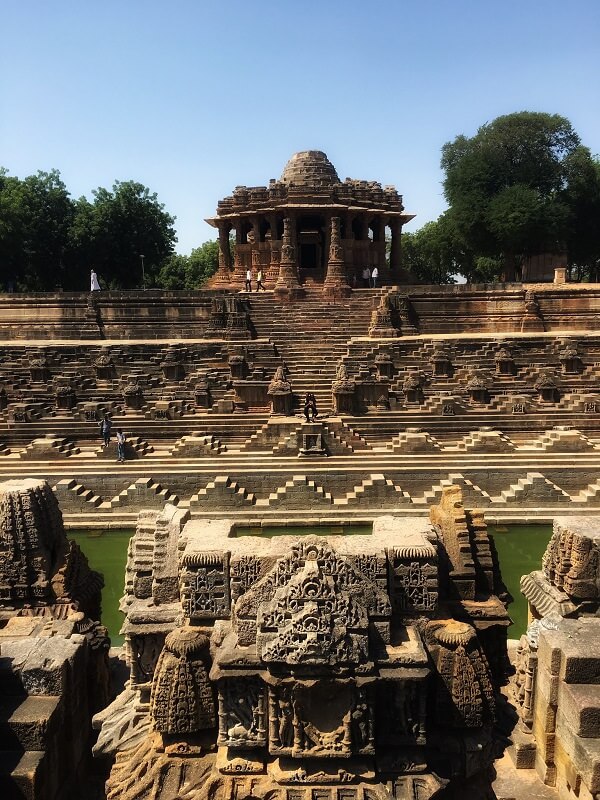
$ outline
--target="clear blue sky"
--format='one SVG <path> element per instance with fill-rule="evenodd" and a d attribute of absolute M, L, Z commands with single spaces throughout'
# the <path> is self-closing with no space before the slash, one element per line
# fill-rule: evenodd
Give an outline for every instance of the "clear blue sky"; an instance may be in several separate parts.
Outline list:
<path fill-rule="evenodd" d="M 19 177 L 56 167 L 74 197 L 119 180 L 136 179 L 148 186 L 177 218 L 178 250 L 183 253 L 214 235 L 202 219 L 214 213 L 217 201 L 239 184 L 262 185 L 279 176 L 290 154 L 301 149 L 325 149 L 340 175 L 397 185 L 408 211 L 418 214 L 412 229 L 435 217 L 444 209 L 439 162 L 441 145 L 460 133 L 473 134 L 479 125 L 502 114 L 525 109 L 565 114 L 593 153 L 600 153 L 600 0 L 395 0 L 237 0 L 204 2 L 200 0 L 0 0 L 0 164 Z"/>

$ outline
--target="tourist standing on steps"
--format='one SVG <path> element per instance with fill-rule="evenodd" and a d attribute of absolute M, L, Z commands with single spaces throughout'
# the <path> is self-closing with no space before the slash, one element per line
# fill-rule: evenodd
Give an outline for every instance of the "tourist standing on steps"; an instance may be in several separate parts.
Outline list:
<path fill-rule="evenodd" d="M 257 276 L 257 282 L 256 291 L 262 290 L 265 291 L 265 289 L 262 283 L 263 275 L 262 276 L 262 271 L 261 267 L 258 271 Z"/>
<path fill-rule="evenodd" d="M 377 288 L 378 270 L 377 266 L 374 266 L 371 275 L 372 288 Z"/>
<path fill-rule="evenodd" d="M 123 429 L 117 429 L 117 453 L 118 457 L 117 459 L 118 463 L 123 463 L 125 460 L 125 448 L 126 438 L 122 430 Z"/>
<path fill-rule="evenodd" d="M 362 273 L 363 287 L 366 288 L 370 288 L 370 284 L 371 272 L 368 266 L 365 266 Z"/>
<path fill-rule="evenodd" d="M 109 447 L 110 443 L 111 435 L 112 423 L 110 419 L 106 413 L 100 424 L 100 432 L 103 439 L 105 449 Z"/>
<path fill-rule="evenodd" d="M 250 268 L 246 269 L 245 290 L 251 292 L 252 290 L 252 273 Z"/>
<path fill-rule="evenodd" d="M 97 291 L 101 290 L 97 275 L 94 269 L 91 269 L 90 280 L 91 282 L 90 291 Z"/>

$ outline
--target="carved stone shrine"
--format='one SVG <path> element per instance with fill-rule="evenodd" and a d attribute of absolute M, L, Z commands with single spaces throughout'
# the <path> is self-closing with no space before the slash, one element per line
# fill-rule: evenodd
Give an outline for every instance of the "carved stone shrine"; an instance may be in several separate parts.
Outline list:
<path fill-rule="evenodd" d="M 506 671 L 507 598 L 481 512 L 465 512 L 459 486 L 446 488 L 439 506 L 432 509 L 431 521 L 388 516 L 375 519 L 371 535 L 238 536 L 231 520 L 188 521 L 187 513 L 167 505 L 163 511 L 142 513 L 129 549 L 123 607 L 131 678 L 125 693 L 98 717 L 98 754 L 116 758 L 107 786 L 108 800 L 253 797 L 286 800 L 450 797 L 454 791 L 479 791 L 489 785 L 497 693 Z"/>

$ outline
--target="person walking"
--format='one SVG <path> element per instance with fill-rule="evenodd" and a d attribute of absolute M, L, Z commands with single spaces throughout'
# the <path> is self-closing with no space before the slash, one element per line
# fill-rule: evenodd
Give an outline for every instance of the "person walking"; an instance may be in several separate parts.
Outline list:
<path fill-rule="evenodd" d="M 369 288 L 370 284 L 371 272 L 368 266 L 365 266 L 362 272 L 363 287 L 365 288 Z"/>
<path fill-rule="evenodd" d="M 371 274 L 371 280 L 372 288 L 377 288 L 378 271 L 378 267 L 374 266 L 372 271 Z"/>
<path fill-rule="evenodd" d="M 251 292 L 252 290 L 252 272 L 250 268 L 249 267 L 246 271 L 245 286 L 245 291 Z"/>
<path fill-rule="evenodd" d="M 90 291 L 97 291 L 101 290 L 97 275 L 94 269 L 92 267 L 90 277 Z"/>
<path fill-rule="evenodd" d="M 118 463 L 123 463 L 125 460 L 125 449 L 126 439 L 125 435 L 121 429 L 117 429 L 117 459 Z"/>
<path fill-rule="evenodd" d="M 265 291 L 265 289 L 262 283 L 263 278 L 262 269 L 263 268 L 259 268 L 257 275 L 257 282 L 256 291 L 262 290 Z"/>
<path fill-rule="evenodd" d="M 100 432 L 103 439 L 104 447 L 105 449 L 109 447 L 110 443 L 112 426 L 112 422 L 106 412 L 100 424 Z"/>

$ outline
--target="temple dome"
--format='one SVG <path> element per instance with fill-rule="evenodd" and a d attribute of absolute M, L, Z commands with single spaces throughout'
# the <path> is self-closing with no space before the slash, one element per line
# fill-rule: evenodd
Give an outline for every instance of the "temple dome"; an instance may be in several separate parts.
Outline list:
<path fill-rule="evenodd" d="M 285 183 L 292 183 L 299 185 L 313 186 L 324 184 L 340 183 L 336 170 L 324 152 L 311 150 L 296 153 L 290 158 L 285 167 L 280 180 Z"/>

